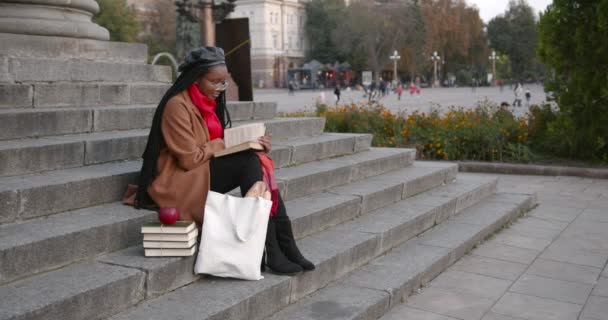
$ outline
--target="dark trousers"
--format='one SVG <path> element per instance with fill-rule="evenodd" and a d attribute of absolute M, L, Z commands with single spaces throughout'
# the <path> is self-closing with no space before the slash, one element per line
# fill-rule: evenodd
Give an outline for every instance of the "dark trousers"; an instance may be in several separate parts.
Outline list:
<path fill-rule="evenodd" d="M 210 163 L 210 182 L 212 191 L 222 193 L 226 193 L 240 186 L 241 195 L 244 196 L 254 183 L 263 180 L 262 175 L 262 168 L 258 156 L 253 151 L 245 151 L 218 158 L 213 158 Z M 279 193 L 277 211 L 274 217 L 281 217 L 287 215 L 283 201 Z"/>

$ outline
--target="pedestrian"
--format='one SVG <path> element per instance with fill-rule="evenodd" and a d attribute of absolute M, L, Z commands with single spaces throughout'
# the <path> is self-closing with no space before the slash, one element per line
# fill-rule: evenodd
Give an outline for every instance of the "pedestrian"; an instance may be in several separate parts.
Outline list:
<path fill-rule="evenodd" d="M 289 81 L 288 86 L 288 94 L 290 95 L 294 95 L 295 93 L 295 89 L 293 81 Z"/>
<path fill-rule="evenodd" d="M 412 97 L 417 90 L 417 86 L 413 83 L 415 82 L 411 82 L 409 88 L 410 94 Z"/>
<path fill-rule="evenodd" d="M 340 89 L 338 85 L 336 85 L 334 90 L 334 94 L 336 99 L 336 106 L 337 106 L 340 100 L 340 97 L 341 93 Z"/>
<path fill-rule="evenodd" d="M 521 107 L 522 98 L 523 92 L 523 87 L 521 83 L 519 82 L 517 82 L 516 86 L 515 84 L 514 92 L 515 98 L 513 104 L 514 108 L 516 106 Z"/>
<path fill-rule="evenodd" d="M 403 91 L 403 87 L 401 83 L 400 83 L 397 85 L 396 92 L 398 96 L 398 100 L 402 99 L 401 98 L 402 93 Z"/>
<path fill-rule="evenodd" d="M 529 89 L 526 89 L 525 94 L 527 108 L 528 107 L 530 106 L 531 97 L 531 93 Z"/>
<path fill-rule="evenodd" d="M 370 86 L 368 97 L 368 101 L 371 102 L 375 95 L 376 89 L 376 82 L 372 82 Z"/>

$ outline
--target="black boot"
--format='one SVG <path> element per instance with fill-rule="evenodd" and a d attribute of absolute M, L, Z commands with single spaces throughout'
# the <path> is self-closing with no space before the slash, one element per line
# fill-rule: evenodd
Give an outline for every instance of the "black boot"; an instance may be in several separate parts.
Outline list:
<path fill-rule="evenodd" d="M 277 239 L 281 250 L 288 259 L 293 262 L 301 266 L 304 271 L 309 271 L 315 269 L 315 265 L 303 257 L 297 246 L 294 238 L 292 229 L 291 222 L 288 216 L 281 216 L 279 217 L 274 217 L 275 223 L 276 223 Z"/>
<path fill-rule="evenodd" d="M 266 238 L 266 246 L 265 250 L 266 254 L 265 264 L 273 273 L 284 275 L 293 275 L 303 271 L 299 265 L 289 260 L 282 252 L 277 239 L 276 226 L 273 218 L 268 221 L 268 226 Z"/>

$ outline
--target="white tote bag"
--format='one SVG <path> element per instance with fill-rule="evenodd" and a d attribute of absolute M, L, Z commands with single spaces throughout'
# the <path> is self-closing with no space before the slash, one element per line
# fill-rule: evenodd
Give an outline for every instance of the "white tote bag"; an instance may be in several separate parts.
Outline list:
<path fill-rule="evenodd" d="M 267 228 L 272 202 L 259 197 L 247 197 L 241 198 L 215 192 L 209 191 L 206 202 L 199 250 L 194 270 L 197 274 L 202 273 L 222 277 L 229 277 L 248 280 L 258 280 L 263 279 L 260 268 L 265 242 Z"/>

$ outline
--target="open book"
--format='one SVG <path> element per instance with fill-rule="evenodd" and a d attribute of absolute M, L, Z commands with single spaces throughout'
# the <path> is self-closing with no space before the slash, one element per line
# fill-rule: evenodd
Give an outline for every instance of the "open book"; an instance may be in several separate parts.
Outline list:
<path fill-rule="evenodd" d="M 224 137 L 225 149 L 215 153 L 215 157 L 219 157 L 243 151 L 251 149 L 260 151 L 263 150 L 263 146 L 258 143 L 258 138 L 264 135 L 266 130 L 264 123 L 254 123 L 224 130 Z"/>

